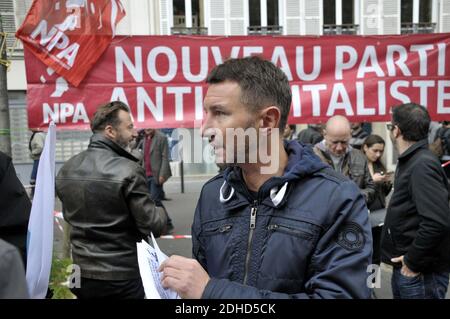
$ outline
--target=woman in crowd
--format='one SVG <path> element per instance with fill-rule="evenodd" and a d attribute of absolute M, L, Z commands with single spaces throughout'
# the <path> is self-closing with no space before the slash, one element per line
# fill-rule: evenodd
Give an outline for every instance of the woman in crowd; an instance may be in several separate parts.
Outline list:
<path fill-rule="evenodd" d="M 392 187 L 392 179 L 393 175 L 392 172 L 387 172 L 385 167 L 381 161 L 385 146 L 385 141 L 379 135 L 369 135 L 364 141 L 362 149 L 367 158 L 369 171 L 376 186 L 376 198 L 368 207 L 371 212 L 384 209 L 386 208 L 386 197 L 389 193 Z M 373 264 L 380 264 L 380 244 L 382 227 L 376 225 L 372 225 L 373 247 Z"/>

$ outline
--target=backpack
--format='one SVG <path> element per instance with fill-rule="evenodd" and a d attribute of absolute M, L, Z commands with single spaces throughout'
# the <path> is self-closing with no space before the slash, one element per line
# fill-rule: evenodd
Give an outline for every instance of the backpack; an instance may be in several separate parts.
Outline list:
<path fill-rule="evenodd" d="M 38 132 L 34 131 L 31 136 L 29 140 L 29 144 L 28 147 L 30 152 L 32 152 L 32 146 L 31 144 L 35 135 L 35 134 Z"/>
<path fill-rule="evenodd" d="M 450 129 L 442 127 L 437 132 L 435 141 L 429 145 L 429 149 L 439 158 L 440 158 L 444 155 L 449 155 L 450 153 Z"/>
<path fill-rule="evenodd" d="M 450 155 L 450 128 L 444 128 L 441 133 L 440 136 L 442 144 L 443 154 L 444 155 Z"/>

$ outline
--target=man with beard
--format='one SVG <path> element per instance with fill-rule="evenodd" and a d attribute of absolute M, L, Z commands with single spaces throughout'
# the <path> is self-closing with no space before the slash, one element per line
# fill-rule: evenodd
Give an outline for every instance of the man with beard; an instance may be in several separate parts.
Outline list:
<path fill-rule="evenodd" d="M 283 141 L 282 132 L 286 125 L 291 103 L 291 92 L 287 76 L 272 63 L 257 57 L 230 59 L 213 69 L 207 78 L 208 88 L 204 101 L 204 120 L 201 134 L 208 138 L 215 150 L 216 161 L 228 165 L 224 172 L 206 183 L 201 192 L 194 218 L 192 233 L 194 259 L 172 256 L 161 265 L 163 286 L 173 289 L 184 298 L 211 298 L 215 299 L 248 298 L 369 298 L 370 292 L 366 284 L 367 275 L 366 270 L 371 258 L 371 236 L 367 210 L 363 196 L 355 185 L 320 161 L 310 147 L 304 147 L 295 140 Z"/>
<path fill-rule="evenodd" d="M 117 101 L 109 103 L 98 108 L 91 122 L 91 128 L 94 133 L 87 150 L 73 157 L 65 163 L 58 174 L 56 182 L 57 193 L 63 204 L 63 214 L 65 219 L 71 226 L 71 241 L 73 262 L 81 268 L 81 286 L 71 289 L 79 299 L 94 298 L 144 298 L 144 291 L 138 267 L 136 242 L 148 237 L 152 231 L 155 236 L 160 236 L 166 224 L 166 217 L 164 211 L 154 205 L 147 188 L 145 172 L 136 159 L 128 151 L 130 142 L 137 136 L 127 105 Z"/>
<path fill-rule="evenodd" d="M 393 266 L 393 273 L 391 282 L 394 299 L 444 299 L 449 283 L 450 259 L 450 212 L 448 198 L 448 181 L 438 159 L 428 148 L 428 141 L 427 137 L 430 123 L 430 117 L 425 107 L 413 103 L 409 103 L 392 108 L 392 122 L 387 124 L 391 139 L 399 154 L 394 183 L 394 192 L 388 205 L 382 237 L 381 246 L 381 261 Z"/>

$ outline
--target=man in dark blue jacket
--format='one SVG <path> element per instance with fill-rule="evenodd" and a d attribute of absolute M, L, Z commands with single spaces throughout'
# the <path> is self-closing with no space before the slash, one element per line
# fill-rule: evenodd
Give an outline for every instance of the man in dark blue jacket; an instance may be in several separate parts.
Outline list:
<path fill-rule="evenodd" d="M 174 255 L 162 265 L 164 286 L 174 289 L 184 298 L 368 298 L 370 294 L 366 270 L 371 258 L 371 236 L 367 210 L 363 196 L 355 184 L 322 163 L 310 148 L 295 141 L 283 142 L 278 130 L 285 127 L 291 103 L 290 87 L 285 74 L 271 63 L 255 57 L 231 59 L 216 67 L 207 78 L 208 89 L 204 102 L 205 115 L 202 131 L 203 137 L 208 137 L 215 150 L 216 161 L 229 167 L 204 185 L 196 210 L 192 230 L 194 260 Z"/>

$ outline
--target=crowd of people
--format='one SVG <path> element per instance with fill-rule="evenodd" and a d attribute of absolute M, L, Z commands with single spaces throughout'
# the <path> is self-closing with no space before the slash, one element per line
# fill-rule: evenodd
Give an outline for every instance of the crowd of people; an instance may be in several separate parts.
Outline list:
<path fill-rule="evenodd" d="M 332 116 L 324 125 L 311 124 L 297 135 L 294 126 L 287 124 L 292 98 L 289 82 L 283 71 L 270 62 L 257 57 L 228 59 L 214 68 L 207 77 L 208 88 L 204 100 L 204 117 L 201 133 L 213 146 L 221 172 L 204 185 L 199 198 L 192 225 L 193 258 L 171 255 L 160 268 L 163 287 L 173 289 L 183 298 L 370 298 L 373 293 L 367 282 L 369 265 L 384 263 L 393 266 L 391 283 L 394 298 L 445 298 L 449 280 L 450 262 L 450 217 L 448 180 L 442 165 L 450 154 L 443 150 L 440 158 L 429 149 L 428 137 L 431 120 L 426 108 L 412 102 L 393 107 L 391 120 L 387 125 L 389 136 L 398 153 L 397 172 L 390 172 L 382 162 L 386 141 L 378 135 L 364 131 L 362 123 L 352 123 L 343 115 Z M 92 136 L 88 148 L 65 163 L 56 177 L 56 191 L 63 205 L 63 217 L 71 227 L 70 236 L 73 262 L 81 267 L 81 286 L 71 290 L 79 298 L 145 298 L 137 260 L 136 242 L 147 238 L 151 232 L 156 236 L 170 233 L 175 227 L 162 202 L 164 197 L 163 184 L 171 177 L 167 138 L 157 130 L 148 128 L 138 134 L 126 103 L 116 101 L 100 106 L 91 121 Z M 237 142 L 235 138 L 227 139 L 228 128 L 253 129 L 266 137 L 263 143 Z M 10 191 L 11 182 L 4 180 L 16 176 L 9 158 L 1 162 L 0 188 Z M 447 141 L 448 123 L 444 123 L 432 141 L 438 140 L 444 148 Z M 3 207 L 0 221 L 1 239 L 15 243 L 2 235 L 9 226 Z M 267 171 L 267 162 L 258 156 L 251 162 L 252 153 L 267 154 L 276 169 Z M 15 257 L 10 248 L 0 241 L 0 253 Z M 29 200 L 21 199 L 24 211 L 29 211 Z M 23 237 L 16 245 L 23 250 Z M 2 205 L 12 205 L 2 196 Z M 20 184 L 14 192 L 21 192 Z"/>

